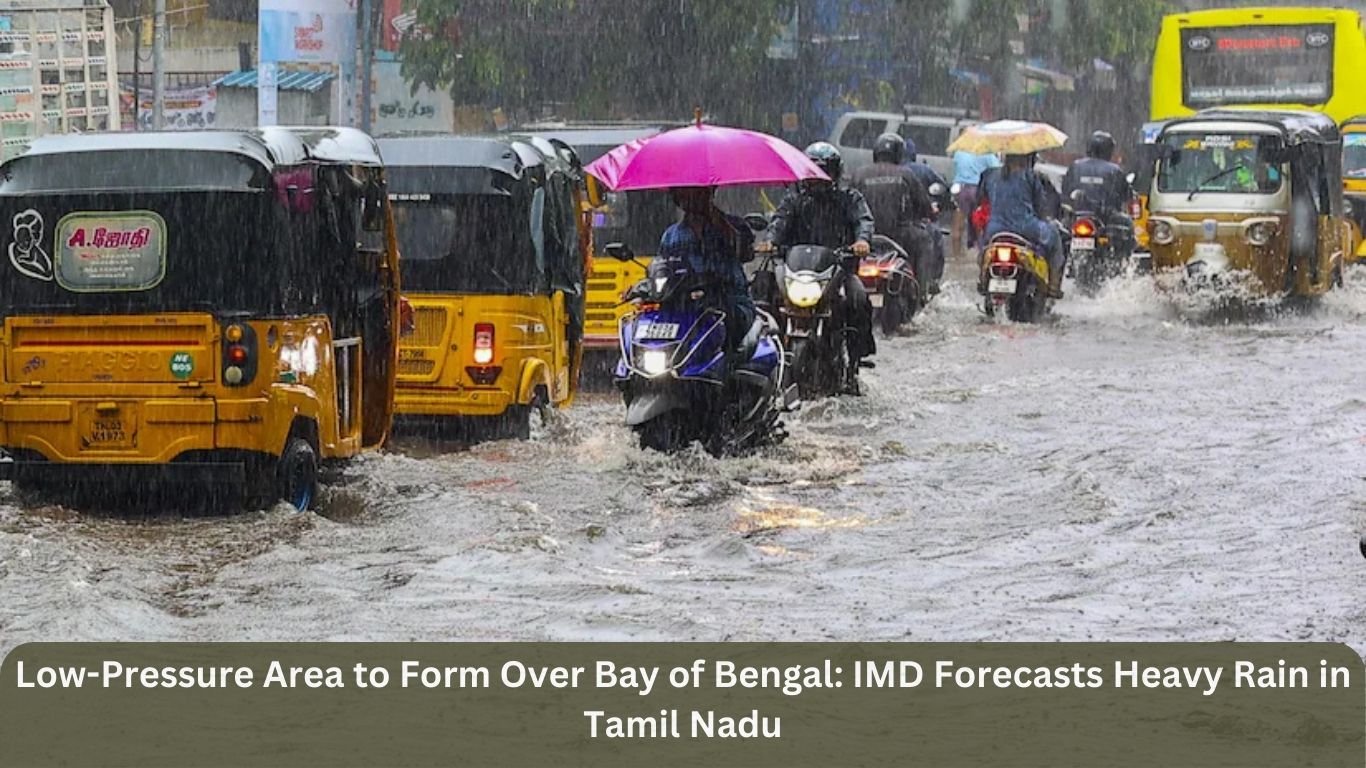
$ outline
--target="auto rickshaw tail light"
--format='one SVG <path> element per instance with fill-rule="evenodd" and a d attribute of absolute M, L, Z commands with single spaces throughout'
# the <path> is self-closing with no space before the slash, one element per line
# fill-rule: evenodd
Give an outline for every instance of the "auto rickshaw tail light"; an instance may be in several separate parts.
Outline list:
<path fill-rule="evenodd" d="M 474 328 L 474 342 L 473 361 L 480 366 L 487 366 L 492 363 L 494 358 L 495 326 L 490 323 L 477 323 Z"/>
<path fill-rule="evenodd" d="M 407 297 L 401 296 L 399 300 L 399 312 L 400 334 L 403 336 L 410 336 L 416 332 L 416 320 L 415 311 L 410 301 Z"/>
<path fill-rule="evenodd" d="M 235 324 L 224 327 L 221 350 L 223 370 L 221 379 L 226 385 L 235 387 L 249 384 L 255 379 L 257 368 L 257 337 L 252 328 L 244 324 Z"/>

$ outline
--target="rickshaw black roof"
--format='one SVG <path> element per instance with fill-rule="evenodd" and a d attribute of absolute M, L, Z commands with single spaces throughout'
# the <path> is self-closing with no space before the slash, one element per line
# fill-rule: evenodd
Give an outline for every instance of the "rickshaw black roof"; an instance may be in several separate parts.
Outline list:
<path fill-rule="evenodd" d="M 525 131 L 527 135 L 560 140 L 573 147 L 584 163 L 590 163 L 618 146 L 633 141 L 648 138 L 668 130 L 661 126 L 599 127 L 570 127 L 561 128 Z"/>
<path fill-rule="evenodd" d="M 364 132 L 354 128 L 330 126 L 326 127 L 290 126 L 286 127 L 259 129 L 263 135 L 270 135 L 282 130 L 294 135 L 306 146 L 310 158 L 323 162 L 376 167 L 382 167 L 384 163 L 375 140 Z"/>
<path fill-rule="evenodd" d="M 1256 123 L 1279 129 L 1289 145 L 1308 143 L 1334 143 L 1340 140 L 1338 125 L 1329 117 L 1321 113 L 1304 110 L 1274 110 L 1221 108 L 1202 111 L 1190 117 L 1173 120 L 1161 130 L 1163 134 L 1188 124 L 1217 121 Z"/>
<path fill-rule="evenodd" d="M 408 167 L 484 169 L 520 179 L 528 166 L 527 159 L 515 149 L 513 137 L 465 136 L 444 134 L 440 135 L 394 137 L 379 139 L 380 150 L 389 166 L 397 168 Z M 539 164 L 543 159 L 538 149 L 532 156 L 533 165 Z"/>
<path fill-rule="evenodd" d="M 308 156 L 308 149 L 299 138 L 287 132 L 273 131 L 262 133 L 251 131 L 160 131 L 115 133 L 50 135 L 35 139 L 21 157 L 88 152 L 147 150 L 201 151 L 234 154 L 248 157 L 268 168 L 277 165 L 295 165 L 304 162 Z"/>
<path fill-rule="evenodd" d="M 267 127 L 262 129 L 235 131 L 166 131 L 52 135 L 37 138 L 20 157 L 91 152 L 158 150 L 219 152 L 247 157 L 268 169 L 278 166 L 297 166 L 312 160 L 327 163 L 381 166 L 382 161 L 373 140 L 361 131 L 349 128 Z"/>

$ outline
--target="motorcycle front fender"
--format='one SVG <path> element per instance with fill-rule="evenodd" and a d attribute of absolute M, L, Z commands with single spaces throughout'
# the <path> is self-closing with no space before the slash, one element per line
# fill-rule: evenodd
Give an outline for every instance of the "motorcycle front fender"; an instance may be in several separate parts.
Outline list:
<path fill-rule="evenodd" d="M 641 425 L 672 411 L 684 409 L 687 405 L 687 399 L 674 389 L 644 393 L 634 398 L 628 407 L 626 422 L 627 426 L 633 427 Z"/>

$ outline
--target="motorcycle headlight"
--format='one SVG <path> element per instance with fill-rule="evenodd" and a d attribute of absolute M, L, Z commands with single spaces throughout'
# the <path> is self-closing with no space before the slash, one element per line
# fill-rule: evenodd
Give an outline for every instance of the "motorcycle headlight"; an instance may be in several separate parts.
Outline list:
<path fill-rule="evenodd" d="M 647 375 L 653 377 L 662 375 L 668 372 L 670 368 L 668 351 L 659 349 L 649 349 L 642 352 L 640 358 L 640 367 Z"/>
<path fill-rule="evenodd" d="M 823 284 L 815 281 L 806 281 L 789 279 L 786 284 L 786 293 L 792 304 L 800 308 L 809 308 L 819 304 L 824 292 Z"/>

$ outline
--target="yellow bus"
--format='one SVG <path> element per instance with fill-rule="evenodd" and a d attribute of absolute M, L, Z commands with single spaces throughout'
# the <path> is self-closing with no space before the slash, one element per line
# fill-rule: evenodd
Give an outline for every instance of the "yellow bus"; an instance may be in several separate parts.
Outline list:
<path fill-rule="evenodd" d="M 1309 109 L 1327 114 L 1340 124 L 1352 116 L 1366 113 L 1366 92 L 1359 80 L 1366 71 L 1366 37 L 1359 12 L 1331 8 L 1285 7 L 1281 8 L 1234 8 L 1175 14 L 1164 18 L 1155 51 L 1151 92 L 1151 114 L 1153 121 L 1189 116 L 1202 109 L 1229 106 Z"/>

